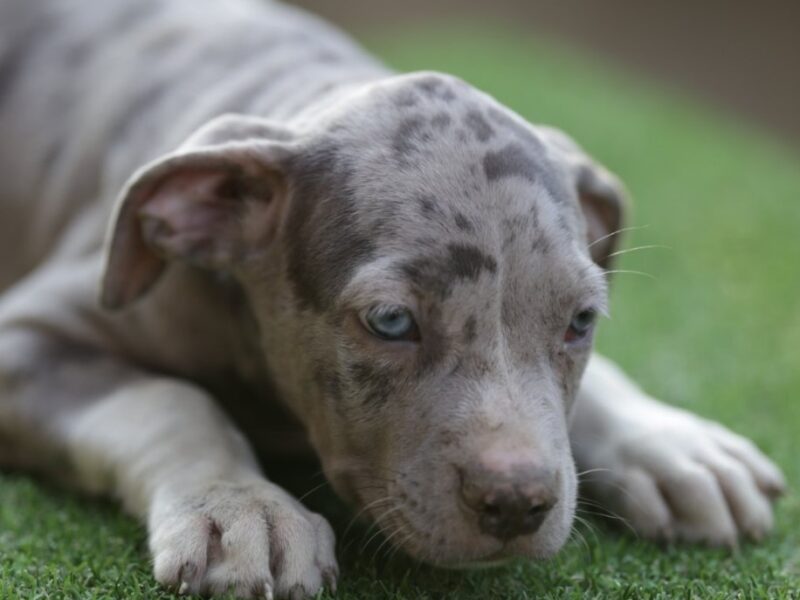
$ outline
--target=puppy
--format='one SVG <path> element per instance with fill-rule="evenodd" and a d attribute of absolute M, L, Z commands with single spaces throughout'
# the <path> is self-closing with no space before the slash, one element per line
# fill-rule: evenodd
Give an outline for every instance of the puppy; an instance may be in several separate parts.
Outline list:
<path fill-rule="evenodd" d="M 302 599 L 336 583 L 334 536 L 329 524 L 262 475 L 251 446 L 225 412 L 245 411 L 244 424 L 270 421 L 279 401 L 301 425 L 331 484 L 408 554 L 439 565 L 478 565 L 516 556 L 539 558 L 554 554 L 569 536 L 575 507 L 578 469 L 595 471 L 592 490 L 645 536 L 733 545 L 740 534 L 759 539 L 773 526 L 770 500 L 784 487 L 781 474 L 753 445 L 720 426 L 650 399 L 607 361 L 590 355 L 595 321 L 607 311 L 607 272 L 623 221 L 624 194 L 618 181 L 557 130 L 529 124 L 485 94 L 454 77 L 437 73 L 393 74 L 332 28 L 291 7 L 246 0 L 121 0 L 88 8 L 76 0 L 6 0 L 0 7 L 0 435 L 0 463 L 37 470 L 89 492 L 112 495 L 147 524 L 156 580 L 181 592 Z M 253 401 L 235 395 L 220 408 L 210 389 L 247 390 Z M 284 447 L 284 441 L 255 434 L 253 443 Z"/>

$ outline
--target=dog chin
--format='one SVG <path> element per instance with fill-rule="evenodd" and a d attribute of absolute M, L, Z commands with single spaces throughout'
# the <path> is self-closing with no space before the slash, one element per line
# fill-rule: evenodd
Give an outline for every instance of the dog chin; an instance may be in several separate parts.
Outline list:
<path fill-rule="evenodd" d="M 435 555 L 429 554 L 423 550 L 411 548 L 402 548 L 408 555 L 438 568 L 453 570 L 463 570 L 486 569 L 499 567 L 518 560 L 546 560 L 552 558 L 563 547 L 568 535 L 559 535 L 554 532 L 543 532 L 535 536 L 517 538 L 506 542 L 496 541 L 490 545 L 477 540 L 473 543 L 463 542 L 458 545 L 472 550 L 468 553 L 460 552 L 440 552 Z M 474 552 L 481 545 L 487 546 L 484 552 Z"/>

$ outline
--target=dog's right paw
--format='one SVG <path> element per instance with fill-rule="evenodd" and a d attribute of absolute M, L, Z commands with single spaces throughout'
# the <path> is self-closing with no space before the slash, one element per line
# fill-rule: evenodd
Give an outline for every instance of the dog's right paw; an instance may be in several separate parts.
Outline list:
<path fill-rule="evenodd" d="M 218 482 L 188 494 L 166 491 L 156 496 L 149 520 L 149 543 L 154 562 L 155 577 L 159 582 L 184 594 L 223 594 L 231 591 L 241 598 L 284 599 L 298 600 L 314 596 L 323 587 L 335 588 L 338 569 L 334 553 L 335 541 L 332 529 L 324 518 L 309 511 L 282 489 L 265 480 L 251 480 L 244 483 Z"/>
<path fill-rule="evenodd" d="M 782 473 L 753 443 L 722 426 L 693 414 L 643 397 L 638 400 L 629 397 L 621 404 L 627 411 L 593 448 L 593 460 L 586 483 L 587 490 L 602 500 L 638 533 L 647 538 L 666 541 L 679 540 L 733 548 L 742 536 L 759 542 L 773 529 L 773 512 L 771 504 L 786 489 Z"/>

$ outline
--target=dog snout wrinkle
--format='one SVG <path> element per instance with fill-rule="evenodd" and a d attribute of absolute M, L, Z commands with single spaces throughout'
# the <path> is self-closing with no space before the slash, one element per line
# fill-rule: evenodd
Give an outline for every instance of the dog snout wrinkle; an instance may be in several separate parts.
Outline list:
<path fill-rule="evenodd" d="M 484 533 L 505 541 L 522 535 L 533 534 L 542 526 L 550 510 L 556 505 L 558 499 L 555 491 L 557 480 L 555 472 L 532 463 L 515 464 L 510 470 L 496 470 L 482 466 L 478 466 L 461 470 L 461 496 L 464 503 L 476 516 L 479 529 Z"/>

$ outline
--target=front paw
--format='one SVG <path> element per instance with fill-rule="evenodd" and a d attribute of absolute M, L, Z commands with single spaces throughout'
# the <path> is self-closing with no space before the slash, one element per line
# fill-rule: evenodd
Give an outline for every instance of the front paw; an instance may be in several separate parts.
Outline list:
<path fill-rule="evenodd" d="M 583 483 L 591 494 L 597 496 L 644 537 L 667 541 L 680 540 L 734 548 L 740 535 L 759 541 L 773 528 L 772 501 L 784 491 L 785 483 L 781 471 L 748 440 L 715 423 L 678 409 L 656 403 L 644 402 L 629 415 L 624 426 L 615 428 L 597 448 L 591 464 L 583 477 Z"/>
<path fill-rule="evenodd" d="M 265 480 L 251 479 L 245 482 L 213 482 L 189 493 L 166 489 L 156 495 L 149 519 L 149 543 L 154 562 L 155 577 L 159 582 L 184 594 L 223 594 L 232 590 L 238 597 L 297 600 L 314 596 L 323 586 L 334 587 L 338 571 L 334 552 L 335 542 L 333 531 L 325 519 L 309 511 L 279 487 Z"/>

